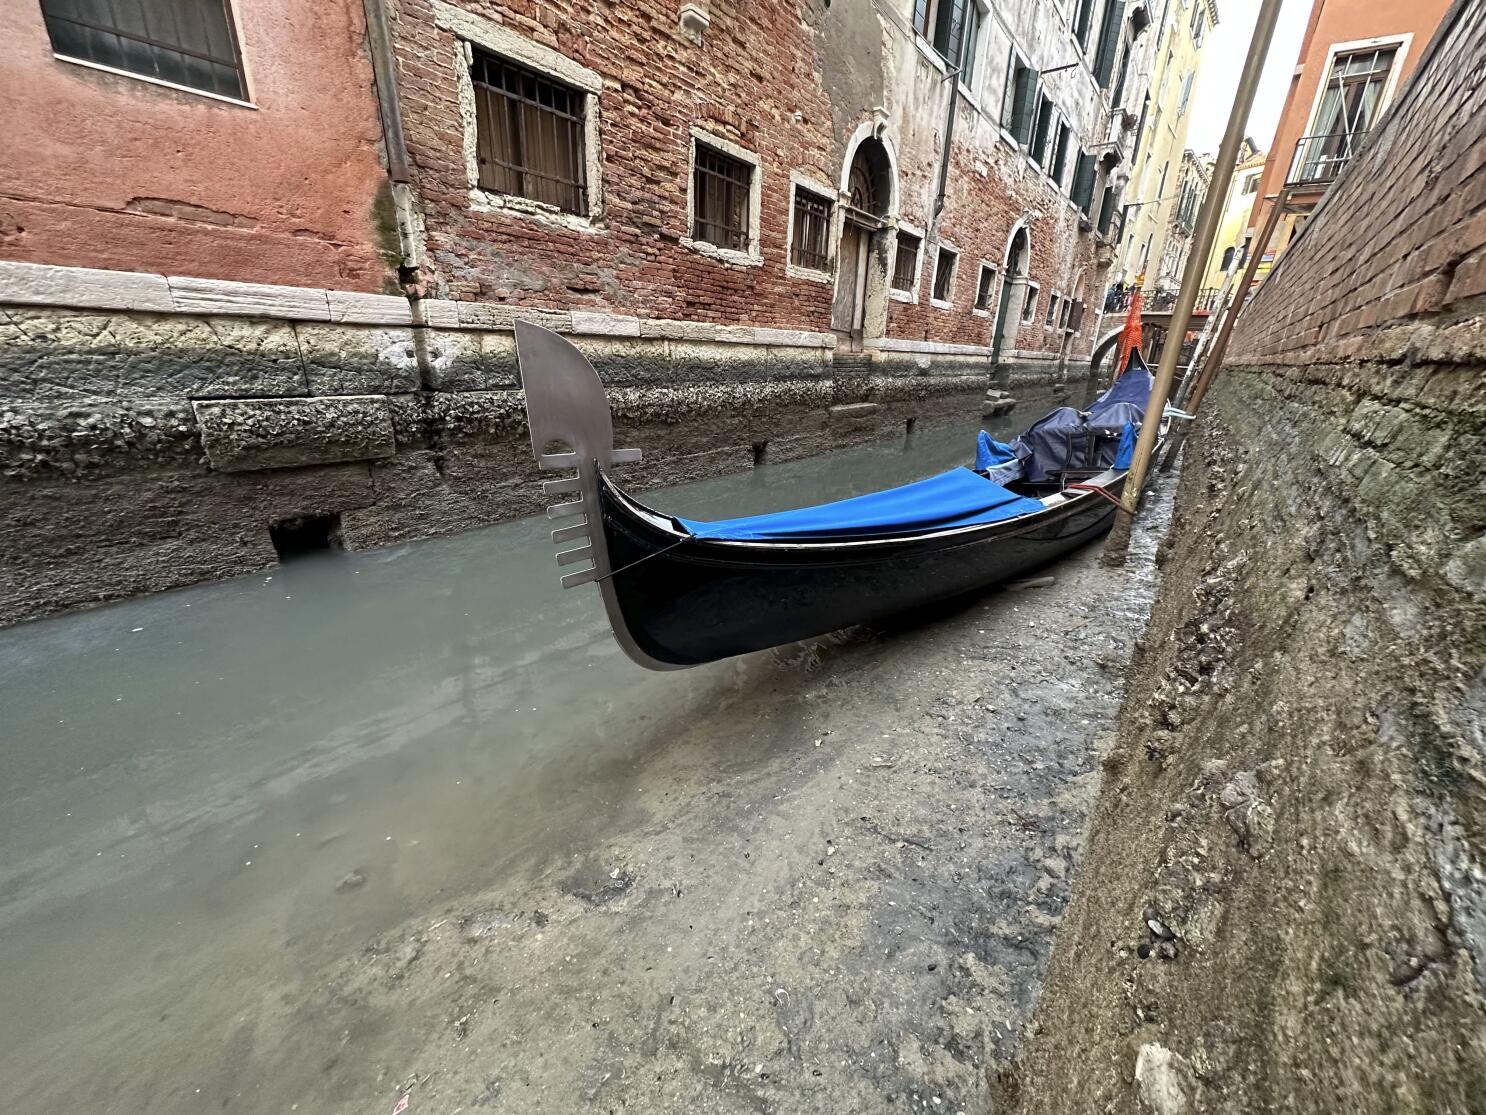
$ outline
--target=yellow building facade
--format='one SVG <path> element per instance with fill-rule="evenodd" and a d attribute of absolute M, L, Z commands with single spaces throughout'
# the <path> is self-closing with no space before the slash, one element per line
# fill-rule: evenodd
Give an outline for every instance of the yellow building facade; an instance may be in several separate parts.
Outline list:
<path fill-rule="evenodd" d="M 1124 223 L 1109 281 L 1153 287 L 1160 281 L 1173 285 L 1176 280 L 1161 276 L 1163 260 L 1170 264 L 1166 241 L 1182 196 L 1180 188 L 1192 98 L 1206 42 L 1219 17 L 1215 0 L 1157 0 L 1153 5 L 1153 32 L 1146 33 L 1146 63 L 1150 75 L 1140 134 L 1125 195 Z"/>

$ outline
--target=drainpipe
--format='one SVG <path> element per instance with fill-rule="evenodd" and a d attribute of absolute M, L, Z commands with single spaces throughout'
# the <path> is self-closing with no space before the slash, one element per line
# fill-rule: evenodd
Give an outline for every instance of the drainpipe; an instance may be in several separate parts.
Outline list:
<path fill-rule="evenodd" d="M 402 264 L 399 270 L 399 282 L 412 300 L 422 296 L 420 267 L 424 256 L 420 222 L 416 212 L 409 155 L 403 131 L 394 53 L 385 0 L 363 0 L 367 31 L 367 39 L 386 150 L 388 176 L 391 182 Z"/>
<path fill-rule="evenodd" d="M 957 66 L 950 69 L 945 78 L 950 84 L 950 90 L 938 178 L 938 186 L 930 223 L 933 232 L 937 235 L 937 225 L 945 204 L 947 188 L 947 183 L 958 104 L 958 77 L 963 67 Z"/>

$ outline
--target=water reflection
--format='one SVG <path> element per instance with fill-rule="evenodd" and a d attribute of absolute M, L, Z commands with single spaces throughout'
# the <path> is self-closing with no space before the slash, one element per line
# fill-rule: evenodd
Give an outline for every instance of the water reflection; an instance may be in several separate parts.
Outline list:
<path fill-rule="evenodd" d="M 106 1110 L 122 1095 L 152 1094 L 156 1110 L 190 1109 L 195 1086 L 219 1094 L 252 1079 L 252 1064 L 232 1051 L 321 965 L 445 896 L 569 856 L 624 819 L 623 771 L 666 723 L 749 682 L 748 660 L 658 676 L 633 668 L 612 643 L 592 590 L 560 591 L 545 520 L 530 519 L 456 536 L 361 553 L 320 555 L 265 573 L 150 597 L 0 632 L 0 700 L 6 728 L 0 782 L 0 969 L 6 973 L 0 1019 L 0 1071 L 21 1111 Z M 742 515 L 853 495 L 914 479 L 969 460 L 976 425 L 921 427 L 907 437 L 646 495 L 647 502 L 693 518 Z M 1026 408 L 987 427 L 1003 438 L 1036 415 Z"/>

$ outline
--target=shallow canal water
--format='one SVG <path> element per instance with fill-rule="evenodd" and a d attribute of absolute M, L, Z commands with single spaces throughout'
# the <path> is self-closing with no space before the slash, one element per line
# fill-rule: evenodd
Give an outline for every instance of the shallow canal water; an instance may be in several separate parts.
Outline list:
<path fill-rule="evenodd" d="M 37 1113 L 120 1110 L 153 1093 L 161 1110 L 205 1110 L 192 1096 L 231 1096 L 251 1087 L 253 1035 L 289 1006 L 284 988 L 313 987 L 322 966 L 449 894 L 528 872 L 602 839 L 613 768 L 660 726 L 713 703 L 738 674 L 735 663 L 658 676 L 632 666 L 612 643 L 592 589 L 562 593 L 545 520 L 527 519 L 461 535 L 366 552 L 318 555 L 273 570 L 0 631 L 0 973 L 0 1074 L 15 1110 Z M 844 497 L 915 479 L 970 459 L 976 425 L 926 427 L 899 439 L 648 494 L 647 502 L 693 518 L 726 517 Z M 987 428 L 1004 437 L 1042 412 L 1027 403 Z"/>

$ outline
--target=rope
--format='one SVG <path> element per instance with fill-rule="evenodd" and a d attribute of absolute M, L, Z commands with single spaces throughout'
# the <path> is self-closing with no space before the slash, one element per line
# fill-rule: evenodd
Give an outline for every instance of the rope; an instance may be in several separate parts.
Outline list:
<path fill-rule="evenodd" d="M 1133 517 L 1135 513 L 1125 508 L 1120 499 L 1101 486 L 1085 483 L 1067 484 L 1064 490 L 1084 490 L 1096 493 L 1111 503 L 1119 510 Z"/>

